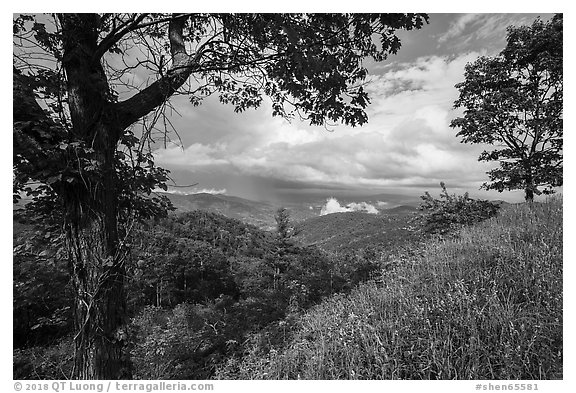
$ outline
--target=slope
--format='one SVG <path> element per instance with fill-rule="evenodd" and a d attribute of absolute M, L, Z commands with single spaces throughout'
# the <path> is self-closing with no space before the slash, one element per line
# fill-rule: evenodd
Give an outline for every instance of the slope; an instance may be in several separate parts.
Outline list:
<path fill-rule="evenodd" d="M 172 201 L 177 213 L 181 213 L 190 212 L 196 210 L 201 210 L 221 214 L 227 217 L 237 219 L 256 226 L 263 229 L 269 229 L 275 226 L 274 215 L 277 208 L 264 202 L 257 202 L 229 195 L 201 193 L 184 195 L 180 194 L 164 193 Z"/>
<path fill-rule="evenodd" d="M 378 214 L 370 214 L 358 212 L 334 213 L 316 217 L 303 221 L 296 226 L 297 240 L 307 245 L 315 245 L 327 251 L 337 252 L 358 250 L 368 246 L 378 246 L 391 247 L 404 244 L 416 238 L 417 234 L 411 220 L 414 216 L 415 207 L 402 206 L 388 211 L 382 211 Z"/>

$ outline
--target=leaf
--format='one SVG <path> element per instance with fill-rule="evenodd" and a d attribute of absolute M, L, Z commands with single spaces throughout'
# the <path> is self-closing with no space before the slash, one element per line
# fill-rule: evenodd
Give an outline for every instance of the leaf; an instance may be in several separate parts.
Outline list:
<path fill-rule="evenodd" d="M 51 185 L 61 180 L 62 178 L 62 174 L 57 174 L 59 175 L 52 176 L 46 179 L 46 184 Z"/>

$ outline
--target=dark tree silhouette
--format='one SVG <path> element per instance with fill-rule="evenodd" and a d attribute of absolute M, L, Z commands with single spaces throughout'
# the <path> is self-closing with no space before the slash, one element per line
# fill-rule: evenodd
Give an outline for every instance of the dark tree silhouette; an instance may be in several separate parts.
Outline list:
<path fill-rule="evenodd" d="M 547 22 L 537 19 L 531 26 L 513 27 L 508 28 L 507 47 L 496 57 L 482 57 L 466 66 L 465 81 L 456 85 L 461 94 L 455 102 L 455 108 L 464 108 L 464 115 L 452 121 L 450 126 L 460 128 L 458 134 L 464 143 L 477 143 L 497 145 L 497 149 L 482 152 L 479 161 L 499 161 L 499 167 L 488 172 L 490 182 L 483 185 L 485 189 L 505 190 L 524 189 L 526 201 L 532 201 L 535 194 L 553 193 L 553 188 L 563 185 L 563 122 L 563 17 L 560 13 Z"/>

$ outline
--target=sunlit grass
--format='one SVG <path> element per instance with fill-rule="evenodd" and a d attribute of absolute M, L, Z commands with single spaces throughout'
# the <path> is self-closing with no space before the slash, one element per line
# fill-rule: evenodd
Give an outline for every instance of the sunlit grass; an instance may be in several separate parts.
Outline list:
<path fill-rule="evenodd" d="M 255 347 L 242 360 L 230 361 L 220 374 L 222 378 L 322 379 L 562 379 L 562 200 L 557 196 L 544 203 L 513 205 L 507 207 L 496 217 L 473 227 L 462 229 L 455 239 L 429 241 L 418 256 L 399 261 L 396 268 L 383 274 L 380 280 L 362 285 L 348 295 L 335 296 L 310 310 L 298 320 L 292 338 L 283 345 L 264 354 Z"/>

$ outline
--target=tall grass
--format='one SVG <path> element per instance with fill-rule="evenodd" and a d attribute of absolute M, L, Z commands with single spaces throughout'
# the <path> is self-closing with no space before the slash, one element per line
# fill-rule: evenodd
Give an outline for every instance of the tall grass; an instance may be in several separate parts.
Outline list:
<path fill-rule="evenodd" d="M 255 344 L 242 359 L 230 362 L 218 375 L 223 378 L 260 379 L 562 379 L 562 199 L 557 197 L 541 203 L 508 206 L 496 217 L 473 227 L 462 229 L 456 238 L 448 240 L 436 240 L 426 243 L 422 255 L 401 262 L 394 270 L 384 273 L 379 281 L 364 284 L 350 294 L 332 297 L 300 317 L 290 338 L 280 347 L 269 349 L 264 353 Z"/>

